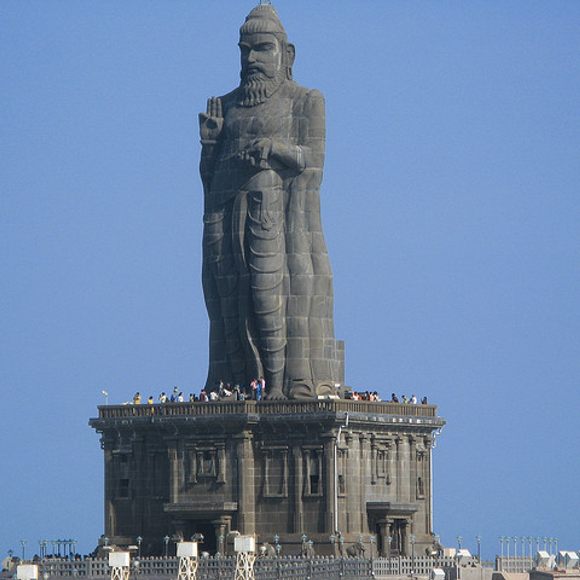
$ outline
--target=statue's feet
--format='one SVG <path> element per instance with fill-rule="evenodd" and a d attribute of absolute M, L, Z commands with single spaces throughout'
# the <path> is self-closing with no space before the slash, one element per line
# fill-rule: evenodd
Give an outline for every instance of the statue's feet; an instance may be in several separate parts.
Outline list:
<path fill-rule="evenodd" d="M 266 399 L 269 400 L 283 400 L 287 398 L 284 394 L 281 389 L 277 388 L 279 389 L 274 389 L 269 393 L 267 395 Z"/>

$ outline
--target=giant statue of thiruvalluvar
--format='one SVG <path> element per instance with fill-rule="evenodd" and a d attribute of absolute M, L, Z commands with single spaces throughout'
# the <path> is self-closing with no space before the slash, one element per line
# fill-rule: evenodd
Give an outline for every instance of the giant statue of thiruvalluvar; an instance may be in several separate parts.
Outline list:
<path fill-rule="evenodd" d="M 295 51 L 272 5 L 259 5 L 250 12 L 240 30 L 241 81 L 238 87 L 225 96 L 209 98 L 206 113 L 199 114 L 202 149 L 200 168 L 204 191 L 203 287 L 210 323 L 209 368 L 206 389 L 214 390 L 219 382 L 244 385 L 255 378 L 265 378 L 267 399 L 310 398 L 332 394 L 343 373 L 343 345 L 334 339 L 332 274 L 321 225 L 320 196 L 325 144 L 325 117 L 323 96 L 319 91 L 303 88 L 292 80 Z"/>

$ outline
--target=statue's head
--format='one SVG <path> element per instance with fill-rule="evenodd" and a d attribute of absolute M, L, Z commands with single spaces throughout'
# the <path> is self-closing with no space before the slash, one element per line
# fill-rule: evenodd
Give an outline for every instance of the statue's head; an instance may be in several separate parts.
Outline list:
<path fill-rule="evenodd" d="M 294 61 L 295 51 L 294 46 L 288 42 L 285 30 L 272 5 L 259 5 L 250 12 L 240 30 L 241 73 L 242 105 L 247 106 L 252 106 L 260 103 L 267 99 L 280 85 L 284 80 L 292 78 L 292 66 Z"/>

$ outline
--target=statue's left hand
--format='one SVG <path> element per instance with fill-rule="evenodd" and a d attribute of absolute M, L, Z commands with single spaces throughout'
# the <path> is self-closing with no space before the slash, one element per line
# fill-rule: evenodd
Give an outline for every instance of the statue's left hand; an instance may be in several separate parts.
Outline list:
<path fill-rule="evenodd" d="M 249 163 L 251 167 L 256 167 L 262 169 L 270 168 L 269 159 L 272 149 L 272 140 L 269 138 L 261 138 L 256 140 L 238 155 L 240 159 Z"/>

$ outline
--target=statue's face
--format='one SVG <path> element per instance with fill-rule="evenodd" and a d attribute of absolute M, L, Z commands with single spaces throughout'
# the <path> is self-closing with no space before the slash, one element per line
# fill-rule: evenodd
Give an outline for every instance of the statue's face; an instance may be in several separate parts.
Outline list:
<path fill-rule="evenodd" d="M 241 59 L 242 79 L 246 80 L 251 79 L 274 79 L 282 65 L 282 48 L 280 43 L 274 34 L 268 33 L 253 33 L 243 35 L 240 40 L 239 45 L 241 53 Z"/>

